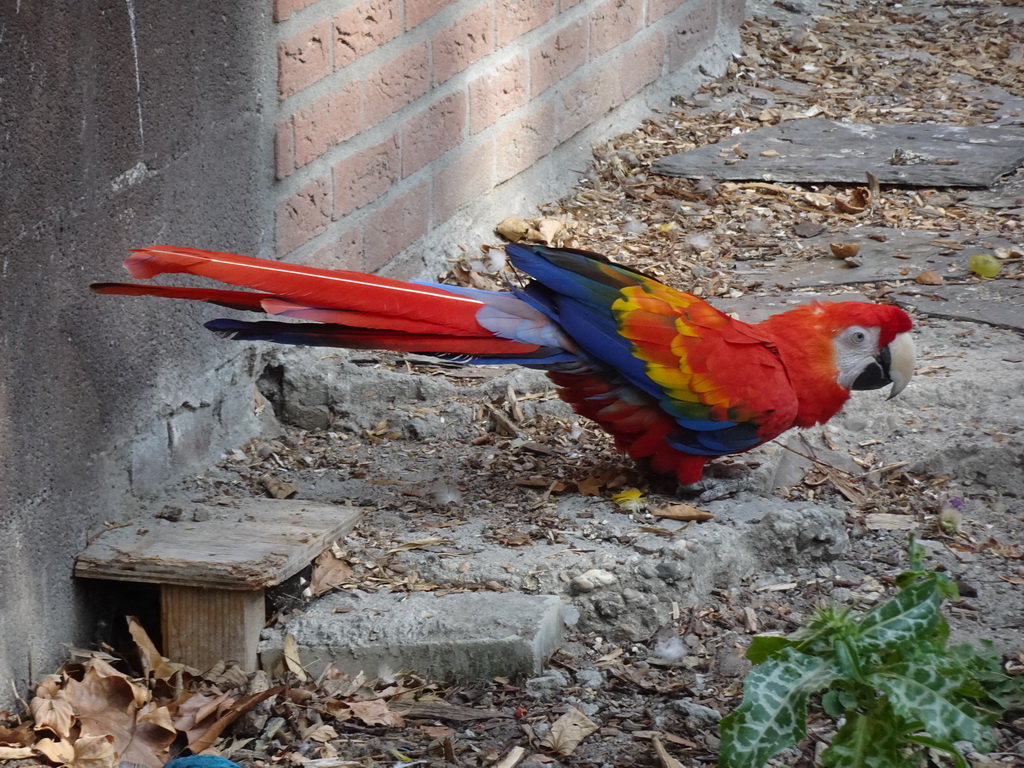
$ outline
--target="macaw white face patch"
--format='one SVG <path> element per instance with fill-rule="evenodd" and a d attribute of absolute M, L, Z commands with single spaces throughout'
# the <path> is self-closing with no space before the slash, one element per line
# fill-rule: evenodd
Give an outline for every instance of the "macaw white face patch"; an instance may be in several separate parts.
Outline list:
<path fill-rule="evenodd" d="M 880 329 L 876 327 L 850 326 L 837 334 L 834 340 L 836 366 L 838 370 L 837 383 L 845 389 L 851 389 L 855 381 L 869 366 L 878 365 L 876 358 L 880 352 L 878 342 Z"/>

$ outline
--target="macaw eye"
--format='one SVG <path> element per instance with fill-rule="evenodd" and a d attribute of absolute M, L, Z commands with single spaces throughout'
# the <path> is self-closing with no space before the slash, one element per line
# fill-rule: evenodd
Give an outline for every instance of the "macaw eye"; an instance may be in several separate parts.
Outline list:
<path fill-rule="evenodd" d="M 852 338 L 854 342 L 859 344 L 864 342 L 866 338 L 866 334 L 861 331 L 856 331 L 852 333 Z"/>

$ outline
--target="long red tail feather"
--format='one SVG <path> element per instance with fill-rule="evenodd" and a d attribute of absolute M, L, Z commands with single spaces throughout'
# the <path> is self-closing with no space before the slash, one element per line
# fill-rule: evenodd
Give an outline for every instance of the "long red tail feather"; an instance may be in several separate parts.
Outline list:
<path fill-rule="evenodd" d="M 157 245 L 136 250 L 124 263 L 132 277 L 147 279 L 162 273 L 185 273 L 207 277 L 232 285 L 246 287 L 300 304 L 314 307 L 372 313 L 376 315 L 422 321 L 444 329 L 444 333 L 457 335 L 486 333 L 474 316 L 483 304 L 473 298 L 448 292 L 441 289 L 362 273 L 322 269 L 231 254 L 184 247 Z"/>

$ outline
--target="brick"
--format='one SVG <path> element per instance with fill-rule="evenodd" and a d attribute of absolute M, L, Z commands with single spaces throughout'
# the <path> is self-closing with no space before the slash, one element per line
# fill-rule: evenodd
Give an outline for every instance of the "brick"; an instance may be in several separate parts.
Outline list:
<path fill-rule="evenodd" d="M 433 67 L 433 82 L 438 85 L 485 56 L 493 50 L 493 13 L 488 3 L 472 11 L 436 33 L 432 45 Z"/>
<path fill-rule="evenodd" d="M 495 144 L 493 140 L 489 140 L 472 149 L 467 150 L 461 147 L 453 153 L 455 158 L 446 166 L 440 169 L 434 174 L 433 197 L 433 223 L 435 227 L 451 218 L 459 208 L 478 199 L 490 191 L 494 185 Z"/>
<path fill-rule="evenodd" d="M 665 37 L 659 32 L 654 32 L 635 42 L 630 42 L 630 49 L 623 52 L 619 59 L 621 63 L 619 70 L 621 101 L 628 100 L 643 88 L 656 80 L 661 74 L 665 51 Z"/>
<path fill-rule="evenodd" d="M 496 0 L 495 9 L 496 21 L 495 25 L 497 46 L 501 48 L 522 35 L 545 24 L 553 18 L 556 4 L 555 0 Z"/>
<path fill-rule="evenodd" d="M 278 122 L 275 135 L 275 175 L 278 180 L 285 178 L 292 173 L 295 168 L 294 154 L 295 150 L 294 141 L 294 130 L 291 116 Z"/>
<path fill-rule="evenodd" d="M 564 141 L 590 125 L 609 111 L 621 101 L 621 89 L 619 83 L 620 63 L 614 62 L 592 70 L 590 74 L 582 78 L 563 94 L 557 124 L 557 138 L 559 142 Z"/>
<path fill-rule="evenodd" d="M 517 56 L 503 64 L 493 67 L 487 73 L 476 78 L 469 83 L 470 122 L 470 133 L 475 134 L 488 127 L 501 117 L 524 105 L 527 100 L 527 79 L 526 62 L 523 56 Z"/>
<path fill-rule="evenodd" d="M 411 29 L 432 16 L 440 10 L 449 5 L 453 4 L 457 0 L 414 0 L 406 3 L 406 30 Z"/>
<path fill-rule="evenodd" d="M 277 209 L 277 250 L 279 255 L 286 255 L 317 235 L 325 231 L 331 220 L 331 186 L 329 177 L 321 177 L 306 184 L 293 196 L 279 203 Z"/>
<path fill-rule="evenodd" d="M 310 107 L 296 111 L 293 118 L 295 138 L 295 167 L 302 167 L 323 154 L 331 147 L 357 133 L 361 125 L 361 83 L 350 82 L 341 86 L 340 90 L 318 98 Z"/>
<path fill-rule="evenodd" d="M 360 228 L 356 227 L 345 231 L 338 235 L 333 234 L 329 235 L 331 242 L 319 248 L 299 263 L 315 268 L 365 271 L 362 232 Z"/>
<path fill-rule="evenodd" d="M 340 69 L 358 58 L 371 52 L 403 32 L 403 25 L 397 0 L 369 0 L 351 7 L 334 17 L 334 69 Z"/>
<path fill-rule="evenodd" d="M 301 31 L 288 40 L 278 42 L 278 93 L 281 100 L 304 89 L 326 75 L 330 67 L 330 59 L 329 52 L 331 41 L 332 28 L 330 20 L 324 20 Z"/>
<path fill-rule="evenodd" d="M 429 225 L 430 211 L 430 182 L 426 180 L 366 217 L 364 224 L 364 269 L 374 272 L 426 233 Z"/>
<path fill-rule="evenodd" d="M 534 46 L 531 52 L 531 94 L 534 98 L 585 64 L 587 59 L 588 27 L 584 21 L 580 20 L 564 27 Z"/>
<path fill-rule="evenodd" d="M 440 99 L 404 123 L 402 137 L 402 176 L 407 177 L 462 142 L 465 134 L 466 108 L 466 97 L 464 91 L 457 91 Z"/>
<path fill-rule="evenodd" d="M 590 18 L 590 58 L 595 58 L 623 43 L 639 31 L 643 22 L 643 0 L 606 0 L 591 11 Z"/>
<path fill-rule="evenodd" d="M 426 93 L 429 86 L 429 51 L 426 43 L 421 43 L 404 51 L 369 75 L 365 83 L 364 100 L 364 127 L 375 125 L 401 108 Z"/>
<path fill-rule="evenodd" d="M 532 165 L 550 152 L 556 143 L 554 133 L 554 107 L 549 103 L 541 103 L 534 107 L 531 112 L 499 133 L 496 139 L 495 182 L 500 183 L 516 175 Z"/>
<path fill-rule="evenodd" d="M 398 138 L 395 134 L 381 143 L 353 155 L 335 164 L 332 169 L 334 196 L 333 218 L 339 219 L 380 197 L 400 178 L 401 160 Z"/>
<path fill-rule="evenodd" d="M 288 19 L 293 14 L 319 1 L 317 0 L 276 0 L 274 4 L 274 9 L 273 18 L 275 22 L 280 22 Z"/>
<path fill-rule="evenodd" d="M 648 16 L 647 18 L 648 24 L 661 18 L 689 1 L 690 0 L 649 0 L 648 9 Z"/>
<path fill-rule="evenodd" d="M 695 0 L 684 10 L 681 18 L 678 13 L 674 17 L 674 34 L 669 38 L 668 45 L 669 68 L 674 70 L 688 61 L 703 50 L 706 45 L 715 35 L 718 15 L 718 0 Z"/>

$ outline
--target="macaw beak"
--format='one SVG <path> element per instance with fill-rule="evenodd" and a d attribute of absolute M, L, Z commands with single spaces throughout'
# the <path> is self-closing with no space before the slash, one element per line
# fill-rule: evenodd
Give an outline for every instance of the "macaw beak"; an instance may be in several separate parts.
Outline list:
<path fill-rule="evenodd" d="M 857 377 L 851 388 L 855 390 L 869 390 L 876 389 L 892 384 L 892 388 L 889 396 L 890 400 L 904 390 L 912 377 L 915 367 L 915 350 L 912 338 L 908 331 L 897 335 L 890 344 L 881 349 L 874 361 Z"/>
<path fill-rule="evenodd" d="M 915 349 L 912 337 L 908 331 L 897 335 L 883 351 L 888 351 L 890 356 L 889 375 L 893 385 L 888 399 L 895 397 L 907 386 L 914 372 L 916 364 Z"/>

